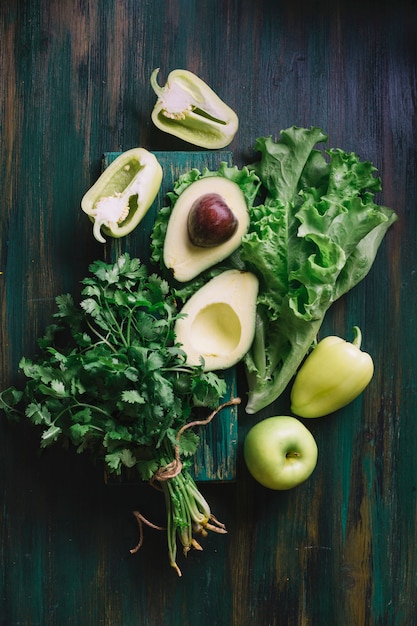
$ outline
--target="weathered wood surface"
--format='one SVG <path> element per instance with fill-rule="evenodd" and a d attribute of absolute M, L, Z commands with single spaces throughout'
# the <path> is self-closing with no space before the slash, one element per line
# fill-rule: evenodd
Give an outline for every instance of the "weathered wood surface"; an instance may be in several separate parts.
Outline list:
<path fill-rule="evenodd" d="M 163 506 L 157 492 L 148 488 L 105 485 L 100 467 L 91 467 L 89 459 L 56 448 L 39 457 L 37 433 L 27 425 L 0 424 L 0 626 L 193 626 L 200 625 L 237 626 L 409 626 L 416 623 L 417 531 L 417 419 L 415 360 L 417 305 L 417 198 L 416 117 L 417 13 L 413 2 L 299 2 L 259 0 L 126 0 L 95 2 L 88 0 L 3 0 L 0 6 L 0 325 L 0 387 L 16 380 L 19 356 L 31 353 L 54 308 L 54 296 L 67 290 L 75 294 L 90 262 L 103 254 L 78 203 L 99 172 L 101 154 L 141 145 L 152 150 L 187 150 L 191 147 L 154 129 L 149 117 L 155 98 L 148 83 L 151 70 L 161 67 L 161 82 L 171 69 L 184 66 L 202 76 L 238 113 L 242 124 L 230 148 L 238 165 L 251 156 L 255 138 L 293 125 L 322 127 L 329 135 L 329 145 L 354 151 L 375 163 L 383 180 L 383 202 L 396 209 L 401 219 L 390 229 L 368 278 L 330 311 L 323 331 L 346 335 L 354 323 L 362 327 L 365 348 L 373 355 L 377 372 L 364 396 L 332 418 L 309 422 L 320 448 L 319 464 L 310 481 L 287 493 L 272 493 L 255 484 L 245 469 L 239 446 L 237 482 L 207 485 L 204 490 L 216 516 L 227 524 L 229 535 L 207 537 L 203 552 L 190 552 L 179 580 L 167 563 L 165 543 L 156 531 L 147 530 L 142 551 L 133 558 L 128 551 L 137 541 L 137 526 L 130 512 L 144 502 L 153 521 L 163 523 Z M 286 395 L 256 418 L 289 411 Z M 255 418 L 239 413 L 239 442 Z"/>

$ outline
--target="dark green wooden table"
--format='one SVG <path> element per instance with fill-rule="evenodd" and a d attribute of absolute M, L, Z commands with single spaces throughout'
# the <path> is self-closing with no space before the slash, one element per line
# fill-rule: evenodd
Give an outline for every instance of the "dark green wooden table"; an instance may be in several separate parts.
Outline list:
<path fill-rule="evenodd" d="M 347 333 L 354 323 L 362 327 L 365 348 L 375 357 L 376 377 L 361 398 L 333 417 L 309 423 L 320 449 L 319 465 L 311 479 L 295 490 L 276 494 L 255 484 L 244 467 L 240 444 L 253 421 L 289 410 L 286 396 L 254 418 L 240 411 L 236 482 L 207 484 L 203 488 L 217 516 L 227 523 L 228 536 L 208 536 L 202 553 L 190 552 L 180 580 L 168 566 L 165 545 L 157 533 L 150 531 L 138 556 L 128 554 L 137 540 L 137 526 L 130 512 L 145 500 L 151 518 L 163 521 L 163 507 L 158 493 L 146 486 L 106 485 L 101 467 L 92 467 L 89 459 L 57 448 L 38 456 L 38 435 L 32 427 L 0 421 L 0 626 L 364 626 L 410 626 L 416 623 L 417 569 L 417 407 L 415 365 L 417 305 L 417 157 L 417 43 L 417 12 L 412 2 L 311 2 L 255 0 L 102 0 L 2 0 L 0 11 L 0 377 L 1 389 L 16 380 L 20 355 L 34 353 L 35 341 L 51 318 L 56 295 L 70 290 L 75 295 L 91 261 L 103 255 L 103 247 L 93 241 L 90 225 L 79 209 L 80 198 L 99 174 L 101 154 L 141 145 L 151 150 L 188 150 L 192 147 L 154 129 L 149 117 L 155 98 L 148 81 L 152 69 L 161 67 L 161 81 L 172 68 L 184 67 L 199 74 L 240 114 L 240 129 L 230 148 L 238 165 L 251 157 L 255 137 L 273 134 L 292 125 L 321 127 L 329 134 L 329 145 L 354 151 L 377 166 L 383 181 L 383 202 L 395 209 L 401 218 L 388 233 L 369 277 L 329 312 L 323 332 Z M 238 389 L 245 394 L 243 377 Z"/>

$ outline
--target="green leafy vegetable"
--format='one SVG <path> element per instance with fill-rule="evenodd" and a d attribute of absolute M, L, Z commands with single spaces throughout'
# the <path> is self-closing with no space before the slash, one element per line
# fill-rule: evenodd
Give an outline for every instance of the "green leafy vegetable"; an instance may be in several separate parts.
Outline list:
<path fill-rule="evenodd" d="M 176 560 L 176 537 L 180 539 L 185 552 L 198 545 L 192 532 L 205 533 L 209 529 L 225 532 L 223 525 L 216 521 L 194 482 L 189 469 L 189 459 L 196 451 L 199 439 L 192 427 L 206 422 L 196 421 L 192 411 L 200 405 L 214 409 L 226 392 L 226 382 L 214 373 L 204 373 L 201 367 L 185 366 L 185 355 L 174 336 L 174 323 L 178 316 L 175 300 L 167 282 L 157 275 L 150 273 L 139 261 L 124 253 L 113 265 L 98 261 L 90 266 L 91 276 L 84 279 L 81 306 L 76 306 L 70 294 L 57 296 L 56 323 L 50 325 L 39 342 L 41 353 L 36 359 L 21 358 L 20 366 L 27 380 L 23 390 L 8 388 L 0 394 L 0 406 L 10 419 L 18 418 L 23 414 L 42 430 L 40 446 L 45 448 L 57 442 L 74 444 L 78 452 L 88 451 L 104 462 L 109 472 L 120 474 L 124 467 L 135 469 L 143 481 L 158 482 L 166 497 L 168 548 L 171 565 L 180 573 Z M 146 518 L 135 512 L 141 530 Z"/>
<path fill-rule="evenodd" d="M 249 395 L 246 412 L 255 413 L 276 400 L 284 390 L 314 341 L 327 311 L 332 303 L 355 286 L 369 272 L 386 231 L 397 218 L 393 211 L 374 202 L 375 193 L 381 190 L 381 180 L 374 175 L 376 168 L 369 162 L 362 162 L 356 154 L 336 149 L 327 150 L 324 154 L 313 146 L 328 139 L 319 128 L 304 129 L 293 127 L 281 132 L 281 139 L 275 143 L 271 137 L 257 139 L 256 147 L 262 158 L 252 166 L 266 189 L 265 204 L 251 208 L 251 228 L 242 241 L 241 258 L 248 267 L 257 274 L 261 282 L 258 300 L 258 319 L 255 339 L 252 348 L 245 358 Z"/>
<path fill-rule="evenodd" d="M 368 161 L 361 161 L 355 153 L 347 153 L 340 149 L 319 150 L 316 146 L 326 141 L 327 137 L 320 128 L 292 128 L 282 131 L 278 142 L 267 136 L 256 140 L 255 148 L 261 155 L 258 161 L 239 170 L 222 165 L 218 172 L 204 172 L 203 176 L 229 176 L 240 186 L 245 195 L 250 213 L 250 226 L 239 249 L 219 265 L 211 268 L 176 291 L 176 295 L 184 301 L 213 276 L 230 268 L 252 271 L 261 280 L 257 304 L 257 324 L 253 345 L 244 359 L 249 391 L 246 409 L 248 413 L 258 412 L 276 400 L 283 392 L 315 340 L 325 315 L 331 304 L 351 289 L 367 275 L 374 261 L 380 244 L 387 230 L 397 218 L 393 210 L 375 203 L 375 194 L 381 190 L 381 181 L 375 174 L 377 169 Z M 171 210 L 182 191 L 201 175 L 196 169 L 181 177 L 170 195 L 171 205 L 160 213 L 152 236 L 153 260 L 161 264 L 164 235 Z"/>

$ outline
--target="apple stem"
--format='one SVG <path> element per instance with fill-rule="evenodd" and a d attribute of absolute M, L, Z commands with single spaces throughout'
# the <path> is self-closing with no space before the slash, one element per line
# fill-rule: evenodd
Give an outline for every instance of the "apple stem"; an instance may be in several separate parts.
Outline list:
<path fill-rule="evenodd" d="M 286 456 L 288 458 L 294 458 L 299 457 L 301 456 L 299 452 L 289 452 L 291 453 L 287 453 Z"/>

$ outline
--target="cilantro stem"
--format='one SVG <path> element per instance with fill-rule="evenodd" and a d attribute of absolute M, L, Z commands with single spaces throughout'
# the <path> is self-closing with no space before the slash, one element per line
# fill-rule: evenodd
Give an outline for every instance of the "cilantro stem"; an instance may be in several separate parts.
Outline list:
<path fill-rule="evenodd" d="M 173 509 L 173 495 L 169 483 L 163 484 L 163 491 L 165 499 L 167 516 L 167 536 L 168 552 L 170 564 L 177 572 L 180 577 L 182 575 L 181 571 L 176 562 L 177 550 L 176 536 L 177 530 Z"/>
<path fill-rule="evenodd" d="M 132 327 L 138 336 L 142 336 L 141 330 L 136 321 L 134 312 L 141 308 L 141 305 L 137 305 L 129 310 L 129 314 L 127 318 L 127 322 L 126 337 L 127 345 L 131 345 L 131 341 Z"/>
<path fill-rule="evenodd" d="M 78 402 L 75 398 L 72 398 L 73 404 L 65 406 L 61 411 L 57 414 L 52 422 L 54 424 L 59 421 L 60 418 L 67 413 L 73 414 L 74 409 L 85 408 L 91 409 L 94 412 L 99 413 L 103 415 L 107 418 L 111 418 L 111 415 L 106 411 L 97 406 L 86 403 L 82 403 Z M 98 431 L 102 433 L 104 429 L 100 427 L 90 423 L 90 428 Z"/>
<path fill-rule="evenodd" d="M 240 403 L 240 398 L 232 398 L 210 413 L 206 419 L 188 422 L 179 429 L 176 436 L 176 444 L 174 448 L 174 460 L 165 463 L 165 458 L 161 459 L 162 464 L 151 480 L 152 486 L 157 479 L 160 484 L 165 497 L 167 520 L 167 542 L 170 563 L 181 577 L 181 571 L 176 562 L 177 547 L 176 542 L 177 536 L 183 547 L 183 552 L 185 556 L 191 548 L 203 550 L 192 534 L 197 533 L 205 536 L 209 530 L 223 534 L 227 532 L 224 525 L 217 520 L 212 514 L 208 503 L 199 490 L 189 471 L 182 463 L 180 457 L 179 442 L 181 435 L 186 429 L 199 425 L 206 425 L 224 408 L 231 405 Z M 168 459 L 172 454 L 169 442 L 164 440 L 164 453 Z"/>
<path fill-rule="evenodd" d="M 105 337 L 100 333 L 98 331 L 91 323 L 87 318 L 87 325 L 94 334 L 100 339 L 102 343 L 106 344 L 116 355 L 118 351 L 111 343 L 110 343 L 106 337 Z"/>
<path fill-rule="evenodd" d="M 85 403 L 81 403 L 77 401 L 75 401 L 75 406 L 83 408 L 89 408 L 94 412 L 99 413 L 107 417 L 107 418 L 111 418 L 113 416 L 106 411 L 97 406 L 91 404 Z"/>
<path fill-rule="evenodd" d="M 126 335 L 127 344 L 130 345 L 131 343 L 131 332 L 132 324 L 136 327 L 133 320 L 133 314 L 136 307 L 132 309 L 130 309 L 130 313 L 128 317 Z"/>
<path fill-rule="evenodd" d="M 185 556 L 191 548 L 202 550 L 200 545 L 193 536 L 195 532 L 205 536 L 209 530 L 223 534 L 227 532 L 224 525 L 217 520 L 212 514 L 209 505 L 202 495 L 188 470 L 182 469 L 179 474 L 162 482 L 162 488 L 165 497 L 167 518 L 167 539 L 170 564 L 181 577 L 181 571 L 176 562 L 177 548 L 176 542 L 177 534 Z"/>
<path fill-rule="evenodd" d="M 106 301 L 102 305 L 104 310 L 106 311 L 110 318 L 110 326 L 109 324 L 110 329 L 114 326 L 116 330 L 116 335 L 121 341 L 122 345 L 126 348 L 130 345 L 125 338 L 122 325 L 118 322 L 111 308 Z M 108 322 L 108 320 L 105 321 Z"/>

